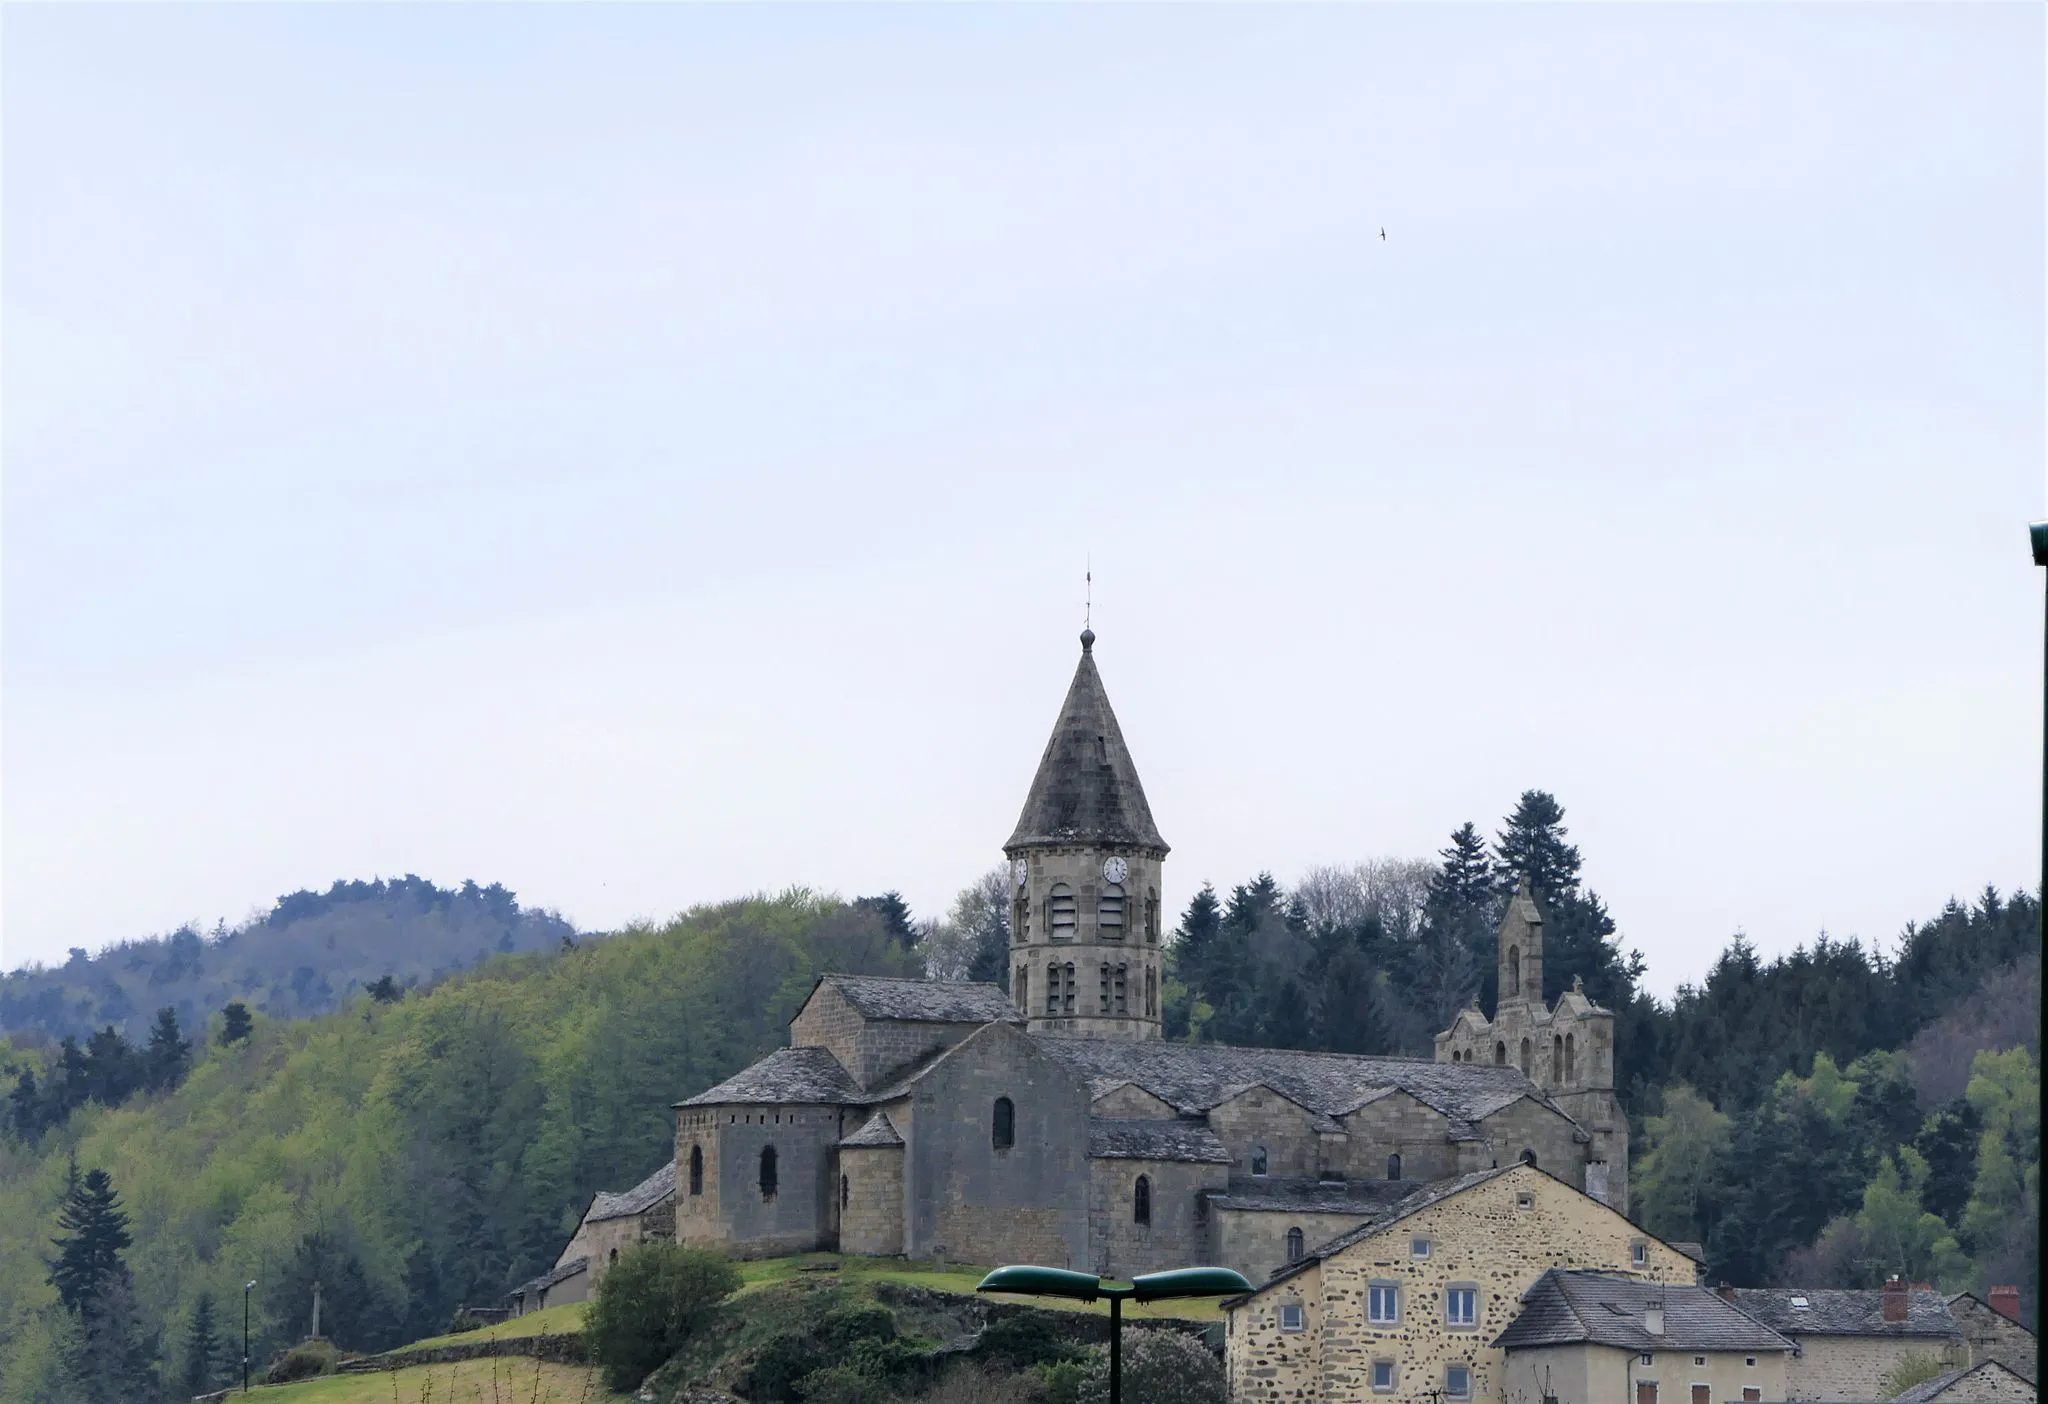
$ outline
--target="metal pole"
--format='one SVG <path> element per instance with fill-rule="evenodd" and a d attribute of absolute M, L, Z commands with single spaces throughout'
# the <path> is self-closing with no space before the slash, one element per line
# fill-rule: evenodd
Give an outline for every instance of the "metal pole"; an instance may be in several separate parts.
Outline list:
<path fill-rule="evenodd" d="M 1121 1296 L 1111 1296 L 1110 1304 L 1110 1404 L 1121 1404 Z"/>
<path fill-rule="evenodd" d="M 249 1389 L 250 1357 L 249 1353 L 250 1287 L 245 1287 L 244 1337 L 242 1357 L 242 1392 L 247 1393 Z"/>

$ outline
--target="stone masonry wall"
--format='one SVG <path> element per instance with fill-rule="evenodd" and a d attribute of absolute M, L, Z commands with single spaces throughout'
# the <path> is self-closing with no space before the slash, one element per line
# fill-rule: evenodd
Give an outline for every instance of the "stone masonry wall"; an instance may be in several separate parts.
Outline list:
<path fill-rule="evenodd" d="M 1950 1312 L 1969 1343 L 1971 1365 L 1993 1359 L 2028 1380 L 2034 1380 L 2037 1368 L 2037 1346 L 2034 1334 L 2021 1325 L 1997 1313 L 1985 1302 L 1973 1296 L 1963 1294 L 1950 1303 Z"/>
<path fill-rule="evenodd" d="M 1104 1117 L 1169 1120 L 1176 1119 L 1178 1114 L 1170 1104 L 1134 1084 L 1124 1084 L 1096 1099 L 1093 1104 L 1093 1115 Z"/>
<path fill-rule="evenodd" d="M 972 1033 L 978 1025 L 889 1019 L 872 1020 L 861 1014 L 834 985 L 821 985 L 790 1025 L 791 1047 L 817 1046 L 829 1050 L 863 1087 L 871 1087 L 888 1074 L 933 1051 L 954 1044 Z"/>
<path fill-rule="evenodd" d="M 1162 853 L 1147 850 L 1078 845 L 1033 847 L 1012 852 L 1027 859 L 1029 875 L 1025 891 L 1011 894 L 1028 904 L 1027 918 L 1020 929 L 1014 918 L 1011 954 L 1013 1000 L 1023 972 L 1030 1031 L 1097 1037 L 1147 1039 L 1160 1037 L 1159 1001 L 1163 999 L 1163 905 L 1153 931 L 1146 930 L 1146 902 L 1159 898 Z M 1105 929 L 1098 923 L 1098 902 L 1106 885 L 1101 868 L 1111 855 L 1124 856 L 1130 870 L 1126 883 L 1123 927 Z M 1072 1013 L 1050 1014 L 1045 1003 L 1049 989 L 1047 965 L 1073 963 L 1078 987 Z M 1075 896 L 1077 922 L 1072 939 L 1050 939 L 1048 905 L 1054 884 L 1065 884 Z M 1126 966 L 1126 1005 L 1123 1013 L 1101 1010 L 1099 968 L 1104 963 Z M 1154 998 L 1149 1010 L 1146 1001 L 1148 971 Z"/>
<path fill-rule="evenodd" d="M 1227 1184 L 1227 1167 L 1221 1165 L 1115 1158 L 1091 1159 L 1090 1260 L 1086 1270 L 1120 1279 L 1205 1261 L 1205 1227 L 1199 1196 L 1205 1189 L 1221 1189 Z M 1150 1224 L 1138 1224 L 1135 1217 L 1135 1187 L 1141 1174 L 1149 1183 Z"/>
<path fill-rule="evenodd" d="M 1520 1311 L 1520 1297 L 1544 1270 L 1554 1266 L 1631 1273 L 1633 1243 L 1645 1244 L 1646 1266 L 1633 1274 L 1660 1281 L 1692 1283 L 1693 1261 L 1643 1233 L 1617 1213 L 1536 1168 L 1519 1167 L 1389 1225 L 1384 1231 L 1261 1291 L 1231 1311 L 1226 1353 L 1233 1397 L 1245 1401 L 1349 1401 L 1370 1397 L 1373 1361 L 1392 1360 L 1402 1383 L 1397 1398 L 1416 1399 L 1443 1387 L 1446 1367 L 1457 1362 L 1473 1370 L 1473 1400 L 1504 1404 L 1502 1353 L 1489 1344 Z M 1468 1284 L 1477 1290 L 1477 1324 L 1453 1328 L 1445 1321 L 1448 1288 Z M 1367 1321 L 1369 1287 L 1376 1282 L 1393 1283 L 1398 1290 L 1399 1320 L 1383 1324 Z M 1293 1333 L 1280 1330 L 1282 1305 L 1302 1306 L 1307 1329 Z M 1413 1254 L 1415 1239 L 1429 1243 L 1426 1257 Z"/>
<path fill-rule="evenodd" d="M 767 1257 L 829 1247 L 836 1233 L 836 1142 L 842 1134 L 840 1110 L 825 1106 L 759 1106 L 685 1110 L 712 1118 L 705 1126 L 678 1124 L 681 1155 L 677 1234 L 683 1242 L 720 1243 L 738 1257 Z M 705 1195 L 688 1196 L 687 1147 L 695 1142 L 706 1149 Z M 776 1149 L 776 1191 L 765 1195 L 760 1188 L 761 1151 L 771 1145 Z"/>
<path fill-rule="evenodd" d="M 842 1148 L 839 1153 L 840 1174 L 843 1178 L 838 1243 L 840 1252 L 873 1256 L 897 1256 L 904 1252 L 904 1147 L 873 1147 L 869 1148 Z"/>
<path fill-rule="evenodd" d="M 1213 1262 L 1240 1272 L 1256 1285 L 1288 1263 L 1287 1237 L 1290 1229 L 1301 1228 L 1305 1253 L 1356 1227 L 1364 1216 L 1357 1214 L 1284 1213 L 1279 1211 L 1214 1209 L 1212 1230 Z"/>
<path fill-rule="evenodd" d="M 1446 1140 L 1447 1120 L 1444 1115 L 1405 1092 L 1396 1091 L 1343 1117 L 1348 1133 L 1336 1167 L 1351 1179 L 1385 1179 L 1388 1155 L 1400 1154 L 1402 1178 L 1417 1180 L 1444 1178 L 1457 1173 L 1454 1147 Z"/>
<path fill-rule="evenodd" d="M 1880 1400 L 1892 1393 L 1883 1388 L 1883 1380 L 1906 1356 L 1933 1356 L 1945 1361 L 1945 1368 L 1957 1368 L 1967 1362 L 1967 1345 L 1926 1338 L 1896 1337 L 1806 1336 L 1798 1338 L 1799 1351 L 1787 1368 L 1788 1400 Z"/>
<path fill-rule="evenodd" d="M 1238 1175 L 1252 1175 L 1255 1149 L 1263 1145 L 1267 1154 L 1266 1175 L 1314 1178 L 1321 1171 L 1319 1138 L 1314 1129 L 1315 1114 L 1264 1086 L 1255 1086 L 1208 1111 L 1208 1124 L 1233 1157 L 1232 1172 Z"/>
<path fill-rule="evenodd" d="M 719 1134 L 728 1112 L 722 1108 L 682 1108 L 677 1112 L 676 1159 L 677 1183 L 672 1231 L 677 1241 L 688 1243 L 723 1243 L 729 1238 L 720 1212 Z M 703 1181 L 700 1194 L 691 1195 L 689 1168 L 692 1147 L 700 1151 L 703 1159 Z"/>

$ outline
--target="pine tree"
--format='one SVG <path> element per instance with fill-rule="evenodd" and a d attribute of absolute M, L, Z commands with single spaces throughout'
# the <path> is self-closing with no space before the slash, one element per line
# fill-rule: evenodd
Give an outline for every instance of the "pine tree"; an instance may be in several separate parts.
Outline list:
<path fill-rule="evenodd" d="M 174 1007 L 166 1006 L 158 1010 L 144 1055 L 145 1069 L 145 1085 L 152 1093 L 173 1090 L 183 1079 L 189 1067 L 191 1043 L 183 1037 Z"/>
<path fill-rule="evenodd" d="M 1511 892 L 1517 881 L 1526 878 L 1540 896 L 1556 900 L 1576 891 L 1579 885 L 1581 857 L 1577 848 L 1567 843 L 1563 807 L 1547 791 L 1525 790 L 1497 839 L 1495 851 L 1496 882 L 1504 892 Z"/>
<path fill-rule="evenodd" d="M 131 1244 L 127 1219 L 106 1171 L 94 1167 L 79 1180 L 74 1159 L 70 1171 L 71 1182 L 59 1214 L 60 1236 L 52 1241 L 60 1253 L 50 1265 L 49 1279 L 67 1309 L 82 1313 L 113 1286 L 126 1283 L 128 1272 L 121 1253 Z"/>
<path fill-rule="evenodd" d="M 880 918 L 890 938 L 906 949 L 916 944 L 916 933 L 910 910 L 899 892 L 891 890 L 878 895 L 857 898 L 853 904 L 858 909 L 871 912 Z"/>
<path fill-rule="evenodd" d="M 232 1001 L 222 1008 L 223 1023 L 217 1041 L 223 1047 L 248 1040 L 253 1032 L 253 1019 L 246 1005 L 240 1001 Z"/>
<path fill-rule="evenodd" d="M 39 1140 L 43 1128 L 41 1092 L 33 1068 L 26 1068 L 18 1075 L 16 1083 L 8 1098 L 7 1123 L 20 1140 L 31 1145 Z"/>
<path fill-rule="evenodd" d="M 185 1346 L 185 1361 L 182 1379 L 185 1393 L 194 1396 L 208 1392 L 216 1376 L 222 1344 L 217 1331 L 213 1301 L 209 1293 L 201 1292 L 196 1302 Z"/>
<path fill-rule="evenodd" d="M 1491 954 L 1497 899 L 1493 869 L 1475 824 L 1468 821 L 1452 833 L 1449 846 L 1439 852 L 1441 865 L 1430 880 L 1424 906 L 1423 929 L 1404 962 L 1403 979 L 1431 1029 L 1444 1029 L 1473 998 L 1491 1001 L 1495 976 Z"/>

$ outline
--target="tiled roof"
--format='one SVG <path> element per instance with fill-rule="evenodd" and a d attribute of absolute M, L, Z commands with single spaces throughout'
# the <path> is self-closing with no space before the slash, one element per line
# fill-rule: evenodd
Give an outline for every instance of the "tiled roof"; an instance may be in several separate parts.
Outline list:
<path fill-rule="evenodd" d="M 1093 634 L 1083 633 L 1083 653 L 1028 794 L 1017 827 L 1004 846 L 1008 850 L 1022 845 L 1078 842 L 1166 851 L 1167 847 L 1154 822 L 1140 782 L 1092 657 Z"/>
<path fill-rule="evenodd" d="M 587 1222 L 630 1216 L 643 1212 L 675 1193 L 675 1162 L 672 1156 L 655 1171 L 632 1189 L 619 1194 L 600 1192 L 595 1196 L 585 1218 Z"/>
<path fill-rule="evenodd" d="M 1960 1400 L 2003 1398 L 2022 1391 L 2033 1391 L 2034 1385 L 2002 1362 L 1987 1359 L 1972 1367 L 1950 1371 L 1919 1384 L 1895 1396 L 1892 1404 L 1929 1404 L 1933 1401 L 1953 1396 Z M 1978 1382 L 1987 1387 L 1989 1392 L 1975 1388 Z"/>
<path fill-rule="evenodd" d="M 1093 1158 L 1119 1158 L 1227 1164 L 1231 1156 L 1213 1131 L 1204 1125 L 1189 1121 L 1094 1117 L 1090 1119 L 1088 1155 Z"/>
<path fill-rule="evenodd" d="M 1706 1263 L 1706 1252 L 1703 1244 L 1692 1241 L 1670 1241 L 1667 1245 L 1697 1263 L 1702 1264 Z"/>
<path fill-rule="evenodd" d="M 1039 1046 L 1084 1076 L 1097 1097 L 1128 1081 L 1188 1114 L 1204 1113 L 1250 1087 L 1262 1085 L 1316 1113 L 1337 1118 L 1399 1090 L 1453 1119 L 1475 1122 L 1527 1096 L 1562 1113 L 1518 1069 L 1488 1065 L 1439 1063 L 1423 1059 L 1385 1058 L 1159 1041 L 1128 1042 L 1036 1035 Z"/>
<path fill-rule="evenodd" d="M 857 1011 L 869 1018 L 926 1022 L 981 1023 L 996 1021 L 1018 1021 L 1021 1016 L 1002 987 L 992 983 L 960 981 L 936 981 L 832 974 L 824 976 L 820 982 L 837 988 Z"/>
<path fill-rule="evenodd" d="M 848 1073 L 828 1050 L 818 1047 L 780 1048 L 713 1088 L 674 1105 L 678 1107 L 751 1104 L 848 1104 L 860 1101 L 859 1090 Z"/>
<path fill-rule="evenodd" d="M 1930 1290 L 1909 1290 L 1907 1319 L 1901 1323 L 1883 1320 L 1881 1290 L 1763 1288 L 1759 1289 L 1732 1289 L 1734 1305 L 1776 1330 L 1789 1335 L 1837 1335 L 1961 1339 L 1961 1333 L 1940 1294 Z"/>
<path fill-rule="evenodd" d="M 843 1148 L 875 1148 L 902 1147 L 905 1143 L 886 1113 L 876 1112 L 855 1132 L 841 1140 L 838 1145 Z"/>
<path fill-rule="evenodd" d="M 1217 1209 L 1371 1216 L 1383 1212 L 1422 1187 L 1414 1180 L 1389 1181 L 1383 1180 L 1326 1181 L 1289 1177 L 1233 1177 L 1226 1191 L 1209 1195 L 1211 1205 Z"/>
<path fill-rule="evenodd" d="M 1544 1273 L 1523 1295 L 1521 1312 L 1492 1345 L 1508 1349 L 1568 1344 L 1589 1343 L 1637 1352 L 1662 1350 L 1721 1351 L 1786 1351 L 1793 1343 L 1704 1288 L 1694 1285 L 1649 1282 L 1613 1274 L 1552 1268 Z M 1663 1331 L 1653 1334 L 1646 1328 L 1645 1311 L 1655 1304 L 1663 1307 Z"/>

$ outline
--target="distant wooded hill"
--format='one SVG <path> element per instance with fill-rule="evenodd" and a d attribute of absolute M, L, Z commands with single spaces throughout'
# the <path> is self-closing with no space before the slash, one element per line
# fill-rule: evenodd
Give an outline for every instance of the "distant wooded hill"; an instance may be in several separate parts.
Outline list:
<path fill-rule="evenodd" d="M 577 933 L 558 913 L 522 907 L 514 894 L 496 883 L 484 888 L 471 881 L 449 889 L 410 874 L 396 880 L 337 881 L 325 893 L 303 890 L 281 897 L 267 915 L 232 930 L 223 923 L 207 934 L 187 925 L 167 936 L 119 942 L 91 957 L 77 947 L 63 966 L 27 968 L 0 976 L 0 1035 L 15 1039 L 82 1037 L 111 1024 L 134 1040 L 146 1034 L 157 1009 L 170 1006 L 185 1029 L 198 1029 L 230 999 L 277 1019 L 334 1012 L 358 992 L 388 974 L 401 986 L 426 984 L 497 954 L 551 948 Z"/>

